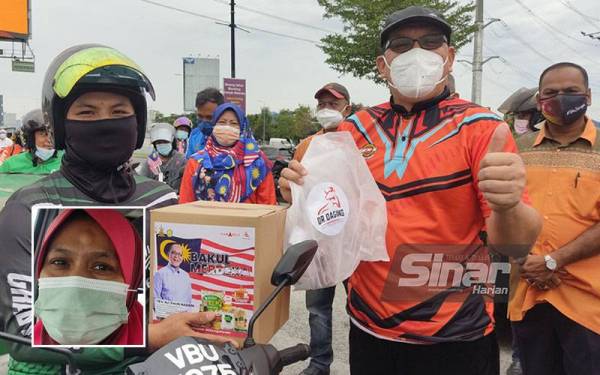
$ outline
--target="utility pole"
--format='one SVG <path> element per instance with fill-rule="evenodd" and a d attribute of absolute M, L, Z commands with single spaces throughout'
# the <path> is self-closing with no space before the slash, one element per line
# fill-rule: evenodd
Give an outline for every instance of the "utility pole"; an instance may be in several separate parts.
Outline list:
<path fill-rule="evenodd" d="M 231 78 L 235 78 L 236 73 L 234 72 L 236 71 L 235 67 L 236 63 L 235 56 L 235 29 L 239 29 L 248 33 L 249 31 L 235 24 L 235 0 L 230 0 L 230 24 L 219 22 L 214 22 L 220 25 L 230 27 L 230 34 L 231 56 Z"/>
<path fill-rule="evenodd" d="M 483 42 L 483 31 L 484 27 L 483 22 L 483 0 L 477 0 L 476 7 L 476 20 L 475 24 L 477 29 L 475 32 L 473 61 L 472 64 L 472 84 L 471 101 L 480 105 L 481 99 L 482 75 Z"/>
<path fill-rule="evenodd" d="M 230 25 L 231 33 L 231 78 L 235 78 L 235 27 L 236 29 L 235 20 L 235 0 L 230 0 L 230 5 L 231 21 Z"/>
<path fill-rule="evenodd" d="M 476 5 L 476 19 L 475 24 L 476 28 L 474 42 L 474 49 L 472 65 L 472 84 L 471 101 L 477 104 L 481 104 L 482 74 L 484 62 L 490 61 L 491 57 L 483 61 L 483 40 L 484 28 L 493 22 L 500 21 L 499 19 L 492 19 L 486 24 L 484 24 L 483 15 L 484 14 L 483 7 L 484 0 L 477 0 Z"/>
<path fill-rule="evenodd" d="M 266 107 L 264 107 L 262 108 L 263 120 L 263 134 L 262 138 L 264 143 L 266 144 Z"/>

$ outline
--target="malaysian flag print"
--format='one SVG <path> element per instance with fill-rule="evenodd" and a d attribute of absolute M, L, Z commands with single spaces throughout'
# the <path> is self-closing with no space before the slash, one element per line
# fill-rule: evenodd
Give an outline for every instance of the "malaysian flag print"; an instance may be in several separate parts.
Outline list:
<path fill-rule="evenodd" d="M 147 159 L 147 164 L 150 170 L 153 174 L 158 176 L 160 173 L 160 167 L 162 164 L 162 162 L 156 150 L 153 150 L 149 155 Z"/>
<path fill-rule="evenodd" d="M 170 243 L 176 243 L 182 247 L 183 259 L 180 268 L 189 273 L 192 283 L 192 297 L 194 301 L 201 302 L 204 292 L 219 292 L 232 296 L 233 307 L 254 311 L 254 275 L 255 247 L 239 248 L 228 246 L 206 239 L 189 239 L 173 236 L 166 236 L 160 233 L 156 237 L 157 251 L 157 269 L 160 269 L 168 264 L 168 256 L 166 246 Z M 231 237 L 236 235 L 230 232 Z"/>
<path fill-rule="evenodd" d="M 200 245 L 200 258 L 205 260 L 204 264 L 209 264 L 205 261 L 211 261 L 208 257 L 213 256 L 213 260 L 222 261 L 225 265 L 221 267 L 198 269 L 191 268 L 190 276 L 192 280 L 192 296 L 194 300 L 201 300 L 203 291 L 225 292 L 223 293 L 233 296 L 233 306 L 249 310 L 253 310 L 254 295 L 254 273 L 255 251 L 255 247 L 243 248 L 235 248 L 226 246 L 206 239 L 202 239 Z M 205 272 L 193 272 L 195 271 L 207 271 Z"/>

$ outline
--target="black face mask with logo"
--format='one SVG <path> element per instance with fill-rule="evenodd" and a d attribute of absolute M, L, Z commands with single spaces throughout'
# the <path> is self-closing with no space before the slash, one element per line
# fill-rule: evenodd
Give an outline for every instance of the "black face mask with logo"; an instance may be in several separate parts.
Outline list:
<path fill-rule="evenodd" d="M 569 125 L 573 123 L 586 113 L 587 109 L 587 96 L 583 94 L 559 94 L 549 98 L 540 99 L 542 113 L 544 117 L 554 124 L 559 125 Z"/>
<path fill-rule="evenodd" d="M 101 202 L 114 203 L 122 202 L 130 197 L 135 190 L 135 183 L 128 162 L 135 148 L 137 139 L 137 119 L 135 115 L 123 118 L 88 121 L 65 120 L 65 140 L 66 150 L 61 170 L 68 180 L 90 197 Z"/>

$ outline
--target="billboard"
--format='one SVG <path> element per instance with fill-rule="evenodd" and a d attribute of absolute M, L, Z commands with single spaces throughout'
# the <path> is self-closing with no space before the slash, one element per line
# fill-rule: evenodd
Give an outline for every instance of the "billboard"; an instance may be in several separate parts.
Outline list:
<path fill-rule="evenodd" d="M 198 92 L 209 87 L 220 88 L 220 60 L 217 58 L 183 58 L 183 81 L 184 103 L 184 111 L 195 111 L 195 99 Z"/>
<path fill-rule="evenodd" d="M 224 78 L 223 93 L 226 102 L 230 102 L 235 104 L 239 106 L 246 113 L 246 79 Z"/>
<path fill-rule="evenodd" d="M 25 41 L 29 38 L 30 30 L 29 7 L 29 0 L 0 0 L 0 40 L 10 40 Z"/>

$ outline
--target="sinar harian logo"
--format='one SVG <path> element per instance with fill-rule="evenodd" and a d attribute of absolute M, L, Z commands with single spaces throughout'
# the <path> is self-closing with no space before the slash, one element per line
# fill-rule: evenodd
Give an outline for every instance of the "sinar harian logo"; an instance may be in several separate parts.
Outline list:
<path fill-rule="evenodd" d="M 319 184 L 312 188 L 307 198 L 307 208 L 306 212 L 312 225 L 321 233 L 332 236 L 341 232 L 347 221 L 350 213 L 350 209 L 347 197 L 343 190 L 338 185 L 329 182 Z"/>

